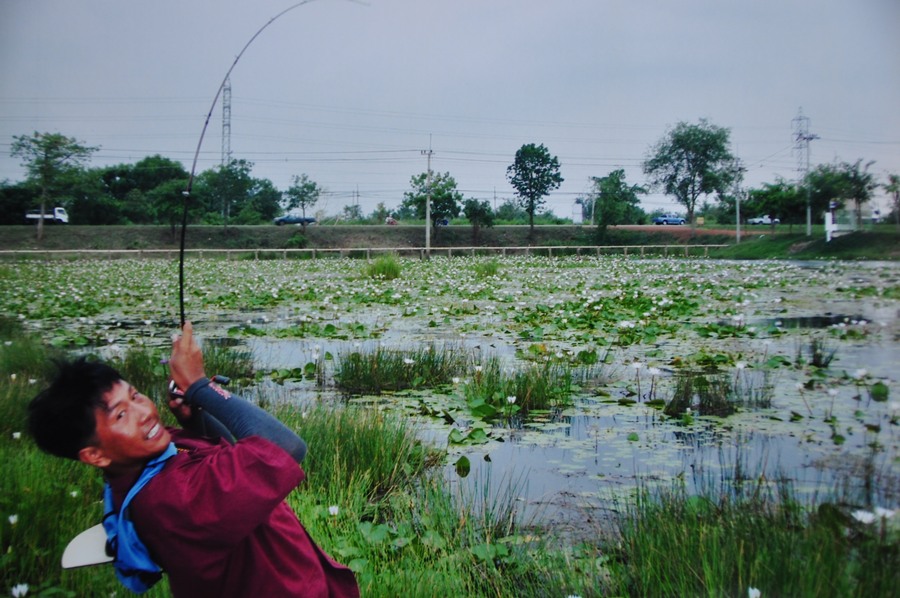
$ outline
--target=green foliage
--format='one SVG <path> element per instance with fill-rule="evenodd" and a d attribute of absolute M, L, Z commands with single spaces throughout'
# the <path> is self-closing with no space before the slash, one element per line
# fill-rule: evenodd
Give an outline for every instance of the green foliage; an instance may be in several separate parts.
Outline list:
<path fill-rule="evenodd" d="M 791 497 L 790 488 L 780 489 L 781 499 L 773 498 L 761 482 L 736 497 L 730 492 L 709 491 L 699 496 L 689 496 L 684 489 L 645 491 L 619 516 L 620 544 L 614 548 L 611 572 L 615 595 L 646 596 L 747 596 L 749 588 L 757 588 L 763 596 L 892 597 L 900 580 L 900 557 L 898 529 L 889 518 L 863 523 L 845 508 L 825 503 L 809 516 Z"/>
<path fill-rule="evenodd" d="M 344 392 L 352 394 L 376 394 L 407 389 L 433 387 L 451 382 L 453 377 L 461 376 L 466 370 L 470 359 L 468 354 L 460 348 L 448 346 L 436 347 L 430 345 L 420 349 L 404 350 L 389 349 L 379 346 L 370 350 L 357 350 L 340 355 L 338 370 L 335 374 L 335 384 Z"/>
<path fill-rule="evenodd" d="M 481 227 L 492 227 L 494 223 L 494 213 L 488 201 L 484 200 L 480 201 L 473 198 L 465 200 L 462 211 L 471 224 L 473 229 L 473 242 L 477 242 L 478 232 Z"/>
<path fill-rule="evenodd" d="M 413 210 L 416 218 L 424 220 L 426 209 L 426 198 L 430 197 L 430 214 L 433 227 L 437 228 L 437 222 L 444 219 L 452 219 L 458 216 L 463 195 L 457 190 L 457 183 L 449 172 L 439 173 L 432 173 L 426 172 L 411 177 L 410 184 L 411 190 L 404 193 L 403 207 Z"/>
<path fill-rule="evenodd" d="M 548 149 L 544 145 L 524 144 L 515 154 L 514 162 L 507 167 L 507 178 L 515 190 L 521 206 L 529 216 L 529 224 L 533 231 L 535 215 L 544 202 L 544 197 L 551 191 L 558 188 L 564 180 L 560 173 L 560 165 L 557 157 L 550 154 Z"/>
<path fill-rule="evenodd" d="M 500 270 L 500 264 L 495 258 L 487 261 L 478 261 L 473 266 L 473 270 L 477 278 L 481 279 L 496 276 Z"/>
<path fill-rule="evenodd" d="M 385 254 L 379 256 L 374 260 L 368 263 L 366 267 L 366 277 L 381 280 L 393 280 L 400 277 L 402 269 L 400 262 L 397 256 L 393 254 Z"/>
<path fill-rule="evenodd" d="M 310 179 L 305 173 L 301 175 L 293 175 L 291 185 L 284 194 L 285 199 L 282 206 L 287 212 L 300 207 L 303 217 L 306 217 L 306 210 L 315 206 L 323 190 L 319 185 Z"/>
<path fill-rule="evenodd" d="M 598 226 L 598 240 L 601 244 L 606 241 L 606 230 L 608 226 L 629 223 L 635 223 L 643 214 L 640 205 L 639 195 L 647 193 L 645 189 L 638 185 L 628 185 L 625 181 L 625 173 L 623 169 L 619 169 L 612 172 L 606 177 L 592 177 L 593 188 L 591 202 L 594 219 Z"/>
<path fill-rule="evenodd" d="M 696 125 L 680 122 L 659 141 L 651 151 L 651 156 L 643 163 L 643 169 L 654 186 L 661 189 L 686 208 L 688 220 L 693 224 L 696 202 L 700 196 L 715 193 L 724 193 L 736 174 L 734 170 L 734 158 L 729 149 L 729 130 L 714 125 L 703 119 Z"/>
<path fill-rule="evenodd" d="M 567 363 L 556 361 L 544 361 L 530 364 L 523 368 L 508 372 L 503 369 L 501 362 L 498 357 L 490 357 L 477 366 L 471 379 L 464 388 L 467 405 L 474 416 L 487 421 L 502 417 L 508 418 L 515 415 L 527 416 L 530 411 L 557 409 L 571 404 L 573 388 L 571 371 Z"/>

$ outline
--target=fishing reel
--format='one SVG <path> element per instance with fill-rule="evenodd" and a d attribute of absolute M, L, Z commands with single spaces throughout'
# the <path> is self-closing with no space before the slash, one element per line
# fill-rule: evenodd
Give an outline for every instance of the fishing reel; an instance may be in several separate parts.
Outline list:
<path fill-rule="evenodd" d="M 168 387 L 168 392 L 170 400 L 185 399 L 185 391 L 176 385 L 175 380 L 170 380 Z M 226 385 L 230 383 L 230 378 L 222 375 L 215 375 L 210 378 L 210 381 L 222 385 Z"/>

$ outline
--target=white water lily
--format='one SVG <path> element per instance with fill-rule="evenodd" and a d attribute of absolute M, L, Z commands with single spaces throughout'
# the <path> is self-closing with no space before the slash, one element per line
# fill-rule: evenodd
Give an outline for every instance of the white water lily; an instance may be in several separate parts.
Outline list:
<path fill-rule="evenodd" d="M 29 589 L 29 585 L 25 583 L 21 583 L 16 585 L 11 588 L 11 595 L 15 598 L 21 598 L 27 596 Z"/>
<path fill-rule="evenodd" d="M 336 505 L 333 505 L 329 506 L 329 514 L 332 516 L 337 516 L 339 513 L 339 507 Z"/>
<path fill-rule="evenodd" d="M 876 515 L 872 512 L 864 510 L 857 510 L 852 513 L 852 517 L 856 520 L 866 525 L 870 524 L 875 521 Z"/>
<path fill-rule="evenodd" d="M 9 515 L 8 520 L 11 525 L 15 526 L 18 522 L 19 518 L 17 514 L 11 514 L 13 515 Z"/>
<path fill-rule="evenodd" d="M 508 404 L 513 404 L 516 402 L 517 398 L 517 397 L 513 395 L 505 397 Z"/>
<path fill-rule="evenodd" d="M 753 587 L 749 587 L 748 590 L 748 598 L 761 598 L 761 591 L 758 589 Z"/>
<path fill-rule="evenodd" d="M 12 433 L 12 437 L 14 440 L 18 440 L 21 439 L 21 432 L 14 432 Z"/>
<path fill-rule="evenodd" d="M 403 361 L 403 363 L 407 365 L 411 365 L 415 363 L 415 362 L 413 359 L 409 358 L 404 358 Z"/>

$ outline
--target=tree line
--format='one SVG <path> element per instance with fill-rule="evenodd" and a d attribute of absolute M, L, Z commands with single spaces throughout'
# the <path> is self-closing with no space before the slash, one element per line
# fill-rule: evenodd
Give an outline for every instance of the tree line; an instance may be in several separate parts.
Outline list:
<path fill-rule="evenodd" d="M 37 208 L 46 213 L 56 206 L 66 207 L 72 224 L 142 224 L 169 225 L 174 232 L 187 205 L 188 222 L 208 225 L 267 224 L 286 211 L 301 210 L 304 216 L 316 205 L 324 189 L 305 174 L 293 176 L 290 188 L 281 192 L 269 179 L 252 177 L 252 162 L 237 159 L 202 172 L 194 179 L 189 198 L 184 193 L 190 176 L 181 163 L 156 154 L 134 163 L 92 168 L 86 165 L 97 148 L 59 133 L 37 133 L 13 137 L 11 155 L 19 158 L 27 173 L 24 181 L 0 183 L 0 224 L 22 224 L 26 210 Z M 698 123 L 680 122 L 669 130 L 649 151 L 642 168 L 648 185 L 629 184 L 622 168 L 590 180 L 591 190 L 578 200 L 585 219 L 597 224 L 601 238 L 610 225 L 648 222 L 648 215 L 641 207 L 639 197 L 654 189 L 664 192 L 685 209 L 686 219 L 693 224 L 698 213 L 724 224 L 735 223 L 737 201 L 744 216 L 768 214 L 790 224 L 805 222 L 808 209 L 814 222 L 821 222 L 828 209 L 852 207 L 861 220 L 863 207 L 881 185 L 892 196 L 894 217 L 900 219 L 900 176 L 892 174 L 881 184 L 870 170 L 872 162 L 822 164 L 810 171 L 801 185 L 779 179 L 743 193 L 739 187 L 745 169 L 730 148 L 730 131 L 701 119 Z M 473 233 L 496 222 L 527 222 L 533 229 L 536 219 L 553 220 L 544 209 L 546 196 L 562 184 L 559 160 L 542 144 L 525 144 L 517 151 L 505 174 L 516 195 L 495 210 L 488 201 L 462 197 L 450 172 L 426 172 L 411 176 L 409 189 L 395 210 L 380 204 L 367 218 L 357 205 L 345 206 L 338 220 L 388 222 L 392 219 L 425 219 L 425 203 L 429 200 L 432 227 L 463 215 L 473 226 Z"/>

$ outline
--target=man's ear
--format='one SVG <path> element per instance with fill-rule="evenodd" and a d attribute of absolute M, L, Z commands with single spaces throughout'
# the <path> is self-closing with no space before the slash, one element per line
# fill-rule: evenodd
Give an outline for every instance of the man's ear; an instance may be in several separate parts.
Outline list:
<path fill-rule="evenodd" d="M 111 461 L 105 454 L 102 448 L 90 445 L 81 449 L 78 454 L 79 456 L 79 460 L 85 463 L 102 469 L 108 467 Z"/>

